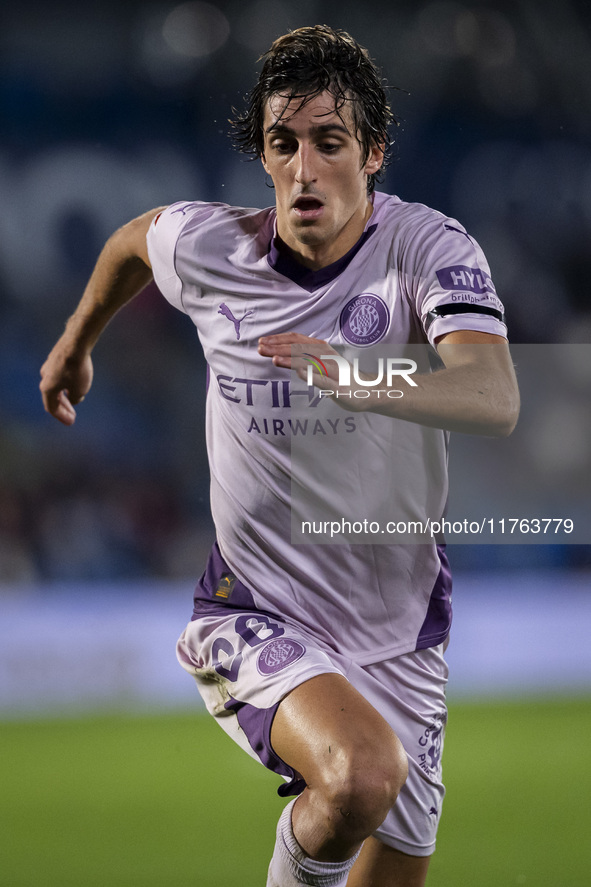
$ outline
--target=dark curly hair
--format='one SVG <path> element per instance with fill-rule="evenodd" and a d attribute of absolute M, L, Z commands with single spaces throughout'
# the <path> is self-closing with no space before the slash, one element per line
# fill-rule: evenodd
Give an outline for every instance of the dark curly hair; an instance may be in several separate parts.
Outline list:
<path fill-rule="evenodd" d="M 377 145 L 384 148 L 384 160 L 380 173 L 368 176 L 368 194 L 374 190 L 376 177 L 380 176 L 389 161 L 392 141 L 389 131 L 390 124 L 397 123 L 387 101 L 385 84 L 378 69 L 365 48 L 361 47 L 346 31 L 333 29 L 324 24 L 296 29 L 275 40 L 268 51 L 261 57 L 263 65 L 256 84 L 247 97 L 247 107 L 243 114 L 233 110 L 235 117 L 231 120 L 234 144 L 243 152 L 260 158 L 264 153 L 264 138 L 263 123 L 267 100 L 278 93 L 289 100 L 302 99 L 302 105 L 326 90 L 334 96 L 337 114 L 348 102 L 363 155 L 362 165 L 366 162 L 373 147 Z"/>

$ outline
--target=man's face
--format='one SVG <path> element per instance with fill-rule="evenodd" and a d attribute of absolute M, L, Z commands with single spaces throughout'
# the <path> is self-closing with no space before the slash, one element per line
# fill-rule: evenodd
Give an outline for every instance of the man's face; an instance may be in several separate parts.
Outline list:
<path fill-rule="evenodd" d="M 355 132 L 350 108 L 346 103 L 337 113 L 334 96 L 324 92 L 302 105 L 302 99 L 288 99 L 278 94 L 268 100 L 264 121 L 264 147 L 263 164 L 273 181 L 276 192 L 278 234 L 302 262 L 312 268 L 324 267 L 344 255 L 360 237 L 372 209 L 367 194 L 367 176 L 378 171 L 384 158 L 380 148 L 374 148 L 366 162 L 362 162 L 362 149 Z"/>

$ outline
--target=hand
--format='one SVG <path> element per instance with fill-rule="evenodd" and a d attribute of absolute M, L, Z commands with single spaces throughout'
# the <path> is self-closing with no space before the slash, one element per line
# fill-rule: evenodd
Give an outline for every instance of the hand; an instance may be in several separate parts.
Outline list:
<path fill-rule="evenodd" d="M 73 355 L 65 342 L 60 339 L 47 358 L 40 371 L 41 375 L 40 389 L 45 410 L 65 425 L 69 426 L 73 424 L 76 418 L 76 411 L 73 406 L 82 402 L 90 389 L 93 377 L 93 366 L 90 354 L 86 353 L 81 356 Z"/>
<path fill-rule="evenodd" d="M 342 356 L 331 346 L 326 341 L 291 332 L 262 337 L 259 340 L 258 352 L 263 356 L 272 358 L 273 365 L 294 370 L 302 380 L 312 384 L 323 392 L 323 396 L 329 396 L 337 402 L 339 406 L 348 411 L 361 412 L 369 408 L 366 398 L 351 397 L 351 388 L 357 389 L 357 385 L 348 385 L 346 391 L 339 384 L 339 365 L 348 366 Z"/>
<path fill-rule="evenodd" d="M 332 360 L 325 364 L 321 359 L 321 355 L 339 355 L 326 341 L 293 332 L 260 337 L 258 351 L 262 356 L 271 357 L 275 366 L 295 370 L 299 377 L 305 381 L 309 379 L 310 367 L 312 371 L 312 380 L 314 385 L 320 388 L 329 388 L 337 386 L 338 372 L 337 364 Z"/>

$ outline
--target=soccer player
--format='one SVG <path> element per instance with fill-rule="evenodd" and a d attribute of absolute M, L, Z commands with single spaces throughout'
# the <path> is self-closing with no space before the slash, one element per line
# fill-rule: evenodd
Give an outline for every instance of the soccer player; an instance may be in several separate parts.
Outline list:
<path fill-rule="evenodd" d="M 449 429 L 500 437 L 511 432 L 518 414 L 518 396 L 503 315 L 482 250 L 457 221 L 373 189 L 388 150 L 391 114 L 379 72 L 365 51 L 346 33 L 318 26 L 299 29 L 276 40 L 268 52 L 245 113 L 235 123 L 243 149 L 259 156 L 275 188 L 275 207 L 259 210 L 189 200 L 149 212 L 121 228 L 107 242 L 76 311 L 42 368 L 41 389 L 46 410 L 69 426 L 92 383 L 91 350 L 112 316 L 154 277 L 165 298 L 194 320 L 209 367 L 206 431 L 211 474 L 211 503 L 218 538 L 195 593 L 193 618 L 178 642 L 178 660 L 194 677 L 209 710 L 243 748 L 285 779 L 278 793 L 294 796 L 280 817 L 267 887 L 346 884 L 350 887 L 417 887 L 424 884 L 443 802 L 441 756 L 446 718 L 444 650 L 451 622 L 449 569 L 443 545 L 290 544 L 290 439 L 293 434 L 331 433 L 336 440 L 375 440 L 397 421 L 411 432 L 403 439 L 419 473 L 427 433 L 441 455 Z M 419 374 L 401 398 L 379 397 L 375 390 L 343 407 L 336 360 L 324 360 L 326 374 L 307 376 L 309 359 L 339 353 L 339 347 L 429 343 L 444 361 L 440 370 Z M 318 408 L 318 386 L 333 391 L 330 425 L 292 421 L 294 404 Z M 429 492 L 432 481 L 425 466 L 423 487 Z M 388 444 L 386 460 L 397 457 Z"/>

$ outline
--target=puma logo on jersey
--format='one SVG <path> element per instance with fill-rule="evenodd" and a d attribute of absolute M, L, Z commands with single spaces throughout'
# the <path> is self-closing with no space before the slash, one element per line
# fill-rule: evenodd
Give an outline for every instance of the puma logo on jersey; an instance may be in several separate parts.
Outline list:
<path fill-rule="evenodd" d="M 225 303 L 221 303 L 219 307 L 218 313 L 224 316 L 234 324 L 236 335 L 236 339 L 240 341 L 240 326 L 245 318 L 254 313 L 252 310 L 246 311 L 240 318 L 236 318 Z"/>

